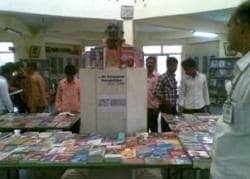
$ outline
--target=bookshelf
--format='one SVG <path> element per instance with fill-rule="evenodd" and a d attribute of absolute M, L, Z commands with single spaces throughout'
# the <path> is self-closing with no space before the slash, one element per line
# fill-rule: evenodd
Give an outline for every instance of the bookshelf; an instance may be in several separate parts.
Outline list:
<path fill-rule="evenodd" d="M 225 88 L 225 84 L 229 81 L 233 79 L 233 72 L 235 64 L 239 58 L 233 57 L 235 58 L 220 58 L 212 57 L 214 58 L 210 58 L 209 69 L 209 73 L 208 78 L 209 76 L 208 82 L 210 97 L 211 103 L 215 105 L 222 105 L 225 101 L 227 97 L 227 94 Z"/>

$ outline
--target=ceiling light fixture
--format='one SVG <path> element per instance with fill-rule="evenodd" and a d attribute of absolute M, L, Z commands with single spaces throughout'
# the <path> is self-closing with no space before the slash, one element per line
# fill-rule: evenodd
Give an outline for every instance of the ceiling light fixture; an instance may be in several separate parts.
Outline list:
<path fill-rule="evenodd" d="M 192 32 L 193 36 L 203 37 L 212 38 L 216 38 L 218 35 L 214 33 L 204 32 L 194 31 Z"/>

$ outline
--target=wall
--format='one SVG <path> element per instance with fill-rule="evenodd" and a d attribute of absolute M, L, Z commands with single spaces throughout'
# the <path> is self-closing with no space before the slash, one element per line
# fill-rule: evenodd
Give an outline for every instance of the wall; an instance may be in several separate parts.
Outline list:
<path fill-rule="evenodd" d="M 60 40 L 48 38 L 44 38 L 43 34 L 39 34 L 34 36 L 18 36 L 14 34 L 10 34 L 2 31 L 0 31 L 0 38 L 2 42 L 6 41 L 14 42 L 15 48 L 16 48 L 15 55 L 15 60 L 24 59 L 46 59 L 46 55 L 45 48 L 46 46 L 62 48 L 69 48 L 75 50 L 80 50 L 80 42 L 72 41 L 68 40 Z M 36 58 L 31 58 L 29 55 L 31 46 L 39 46 L 40 48 L 40 53 L 38 57 Z"/>
<path fill-rule="evenodd" d="M 211 41 L 213 42 L 209 42 L 199 43 L 191 44 L 184 46 L 184 50 L 183 48 L 185 55 L 184 55 L 185 57 L 194 56 L 211 55 L 219 56 L 219 41 Z"/>
<path fill-rule="evenodd" d="M 225 51 L 225 47 L 226 43 L 228 43 L 227 37 L 226 36 L 222 36 L 220 37 L 219 46 L 219 57 L 236 57 L 234 56 L 232 56 L 226 55 Z M 240 55 L 242 54 L 238 53 L 235 55 L 238 57 L 242 56 Z"/>
<path fill-rule="evenodd" d="M 1 33 L 0 34 L 0 38 L 2 42 L 7 41 L 9 41 L 14 42 L 15 50 L 16 48 L 15 54 L 15 58 L 16 60 L 23 59 L 30 59 L 29 54 L 31 45 L 32 46 L 39 46 L 40 48 L 40 53 L 38 57 L 33 59 L 44 59 L 46 58 L 45 51 L 45 43 L 43 37 L 39 35 L 40 36 L 34 36 L 30 37 L 24 36 L 18 36 L 13 34 L 9 34 L 5 32 Z"/>
<path fill-rule="evenodd" d="M 199 62 L 198 65 L 198 70 L 204 73 L 207 73 L 209 61 L 209 57 L 211 56 L 215 56 L 218 57 L 219 55 L 219 41 L 214 41 L 210 42 L 198 43 L 186 45 L 183 48 L 183 59 L 190 57 L 194 58 L 197 57 Z"/>

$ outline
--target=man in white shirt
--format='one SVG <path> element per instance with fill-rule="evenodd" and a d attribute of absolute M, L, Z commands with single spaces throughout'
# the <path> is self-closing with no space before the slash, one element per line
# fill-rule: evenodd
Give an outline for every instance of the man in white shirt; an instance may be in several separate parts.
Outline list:
<path fill-rule="evenodd" d="M 185 72 L 181 83 L 179 101 L 180 108 L 180 112 L 187 113 L 201 113 L 208 112 L 208 107 L 210 103 L 210 102 L 207 83 L 206 76 L 195 69 L 197 69 L 197 65 L 195 61 L 191 58 L 188 58 L 182 62 L 182 66 Z"/>
<path fill-rule="evenodd" d="M 250 172 L 249 168 L 250 164 L 250 155 L 249 151 L 250 145 L 250 12 L 250 1 L 246 1 L 237 8 L 233 14 L 228 24 L 229 31 L 228 35 L 228 39 L 231 49 L 242 53 L 243 57 L 236 63 L 236 70 L 237 72 L 232 82 L 231 88 L 229 91 L 228 97 L 223 106 L 223 116 L 217 123 L 217 127 L 213 145 L 211 170 L 210 170 L 212 179 L 250 179 Z"/>
<path fill-rule="evenodd" d="M 11 112 L 13 111 L 13 105 L 10 98 L 9 93 L 8 84 L 6 79 L 2 76 L 0 76 L 0 114 Z"/>

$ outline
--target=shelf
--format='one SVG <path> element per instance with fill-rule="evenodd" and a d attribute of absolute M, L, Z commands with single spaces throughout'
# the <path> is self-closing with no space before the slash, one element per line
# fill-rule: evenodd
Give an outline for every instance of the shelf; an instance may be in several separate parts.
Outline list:
<path fill-rule="evenodd" d="M 214 89 L 218 89 L 219 87 L 220 91 L 222 87 L 225 91 L 225 86 L 216 86 L 208 85 L 208 87 Z"/>
<path fill-rule="evenodd" d="M 226 77 L 224 76 L 219 77 L 213 76 L 208 78 L 213 79 L 232 79 L 233 77 L 234 76 L 229 77 L 231 76 Z"/>
<path fill-rule="evenodd" d="M 209 94 L 214 104 L 223 104 L 227 98 L 227 93 L 225 89 L 225 84 L 227 80 L 232 80 L 234 76 L 233 75 L 233 71 L 238 58 L 239 57 L 234 57 L 236 58 L 210 58 L 210 62 L 208 66 L 209 70 L 208 73 L 208 80 Z"/>
<path fill-rule="evenodd" d="M 227 95 L 223 94 L 218 95 L 217 93 L 216 95 L 210 94 L 210 97 L 219 98 L 224 98 L 225 97 L 226 99 Z"/>
<path fill-rule="evenodd" d="M 233 70 L 235 68 L 233 67 L 209 67 L 210 71 L 212 69 L 217 70 L 224 69 Z"/>

